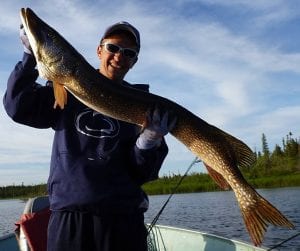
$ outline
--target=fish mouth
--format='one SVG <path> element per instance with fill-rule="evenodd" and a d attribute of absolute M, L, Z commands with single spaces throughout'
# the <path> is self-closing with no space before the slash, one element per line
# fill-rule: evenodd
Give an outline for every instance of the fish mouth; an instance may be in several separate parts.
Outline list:
<path fill-rule="evenodd" d="M 40 42 L 44 41 L 45 39 L 45 30 L 49 29 L 48 28 L 48 25 L 44 22 L 29 8 L 22 8 L 20 12 L 21 21 L 25 30 L 25 32 L 28 38 L 30 45 L 35 56 L 38 56 L 38 49 Z"/>
<path fill-rule="evenodd" d="M 38 27 L 41 22 L 41 21 L 35 13 L 29 8 L 22 8 L 20 12 L 20 15 L 23 26 L 27 35 L 28 36 L 32 35 L 34 36 L 39 35 L 35 31 L 39 30 Z"/>

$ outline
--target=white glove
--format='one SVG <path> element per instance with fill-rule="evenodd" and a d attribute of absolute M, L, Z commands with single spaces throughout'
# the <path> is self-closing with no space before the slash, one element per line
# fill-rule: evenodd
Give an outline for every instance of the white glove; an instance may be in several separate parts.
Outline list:
<path fill-rule="evenodd" d="M 174 128 L 176 122 L 176 118 L 175 117 L 169 125 L 168 120 L 169 115 L 167 111 L 161 117 L 159 108 L 155 108 L 151 117 L 150 111 L 148 111 L 146 120 L 147 118 L 146 126 L 143 131 L 138 138 L 136 142 L 136 146 L 140 149 L 147 150 L 145 149 L 150 149 L 154 147 L 159 146 L 161 142 L 163 137 L 168 134 L 168 132 Z"/>
<path fill-rule="evenodd" d="M 25 30 L 23 26 L 23 24 L 21 24 L 20 27 L 20 31 L 19 33 L 22 44 L 23 44 L 24 52 L 28 54 L 32 54 L 32 52 L 30 44 L 27 36 L 25 32 Z"/>

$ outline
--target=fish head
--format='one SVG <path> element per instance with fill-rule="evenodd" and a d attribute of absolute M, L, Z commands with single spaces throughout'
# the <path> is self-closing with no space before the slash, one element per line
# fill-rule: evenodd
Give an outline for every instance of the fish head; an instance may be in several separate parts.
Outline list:
<path fill-rule="evenodd" d="M 66 77 L 74 71 L 72 64 L 74 58 L 70 61 L 70 53 L 65 50 L 70 50 L 71 45 L 55 30 L 46 23 L 41 19 L 29 8 L 22 8 L 20 12 L 20 17 L 31 47 L 33 53 L 37 62 L 37 66 L 40 76 L 48 80 L 55 81 L 62 81 L 62 79 Z"/>

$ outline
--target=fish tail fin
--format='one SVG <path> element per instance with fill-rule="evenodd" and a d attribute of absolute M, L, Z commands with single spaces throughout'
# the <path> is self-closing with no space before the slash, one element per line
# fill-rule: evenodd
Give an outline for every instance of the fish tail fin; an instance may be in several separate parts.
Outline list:
<path fill-rule="evenodd" d="M 58 106 L 62 109 L 64 109 L 64 107 L 67 103 L 67 93 L 63 85 L 59 83 L 55 83 L 54 81 L 53 86 L 54 94 L 55 98 L 54 109 Z"/>
<path fill-rule="evenodd" d="M 265 233 L 269 223 L 278 226 L 286 227 L 291 229 L 295 226 L 278 210 L 270 203 L 265 199 L 257 193 L 256 194 L 258 198 L 254 205 L 250 209 L 245 207 L 240 206 L 243 217 L 246 227 L 255 246 L 260 246 L 262 242 L 264 234 Z"/>

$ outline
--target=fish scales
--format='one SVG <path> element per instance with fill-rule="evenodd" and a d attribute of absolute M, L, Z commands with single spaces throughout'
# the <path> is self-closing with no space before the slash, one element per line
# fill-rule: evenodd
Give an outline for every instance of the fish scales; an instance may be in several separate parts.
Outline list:
<path fill-rule="evenodd" d="M 176 126 L 169 132 L 187 147 L 202 160 L 211 176 L 219 186 L 225 189 L 231 188 L 237 199 L 245 225 L 254 244 L 261 245 L 264 234 L 269 224 L 294 228 L 293 224 L 279 211 L 265 199 L 259 195 L 245 179 L 240 171 L 238 166 L 249 166 L 254 160 L 254 155 L 250 148 L 240 140 L 201 119 L 188 110 L 174 102 L 163 97 L 120 85 L 118 86 L 95 70 L 60 34 L 41 19 L 30 9 L 22 8 L 20 13 L 21 19 L 37 62 L 39 72 L 41 76 L 53 82 L 56 105 L 63 109 L 67 101 L 67 93 L 64 88 L 89 107 L 99 112 L 114 118 L 142 126 L 148 110 L 157 106 L 162 109 L 168 111 L 171 118 L 177 117 Z"/>

